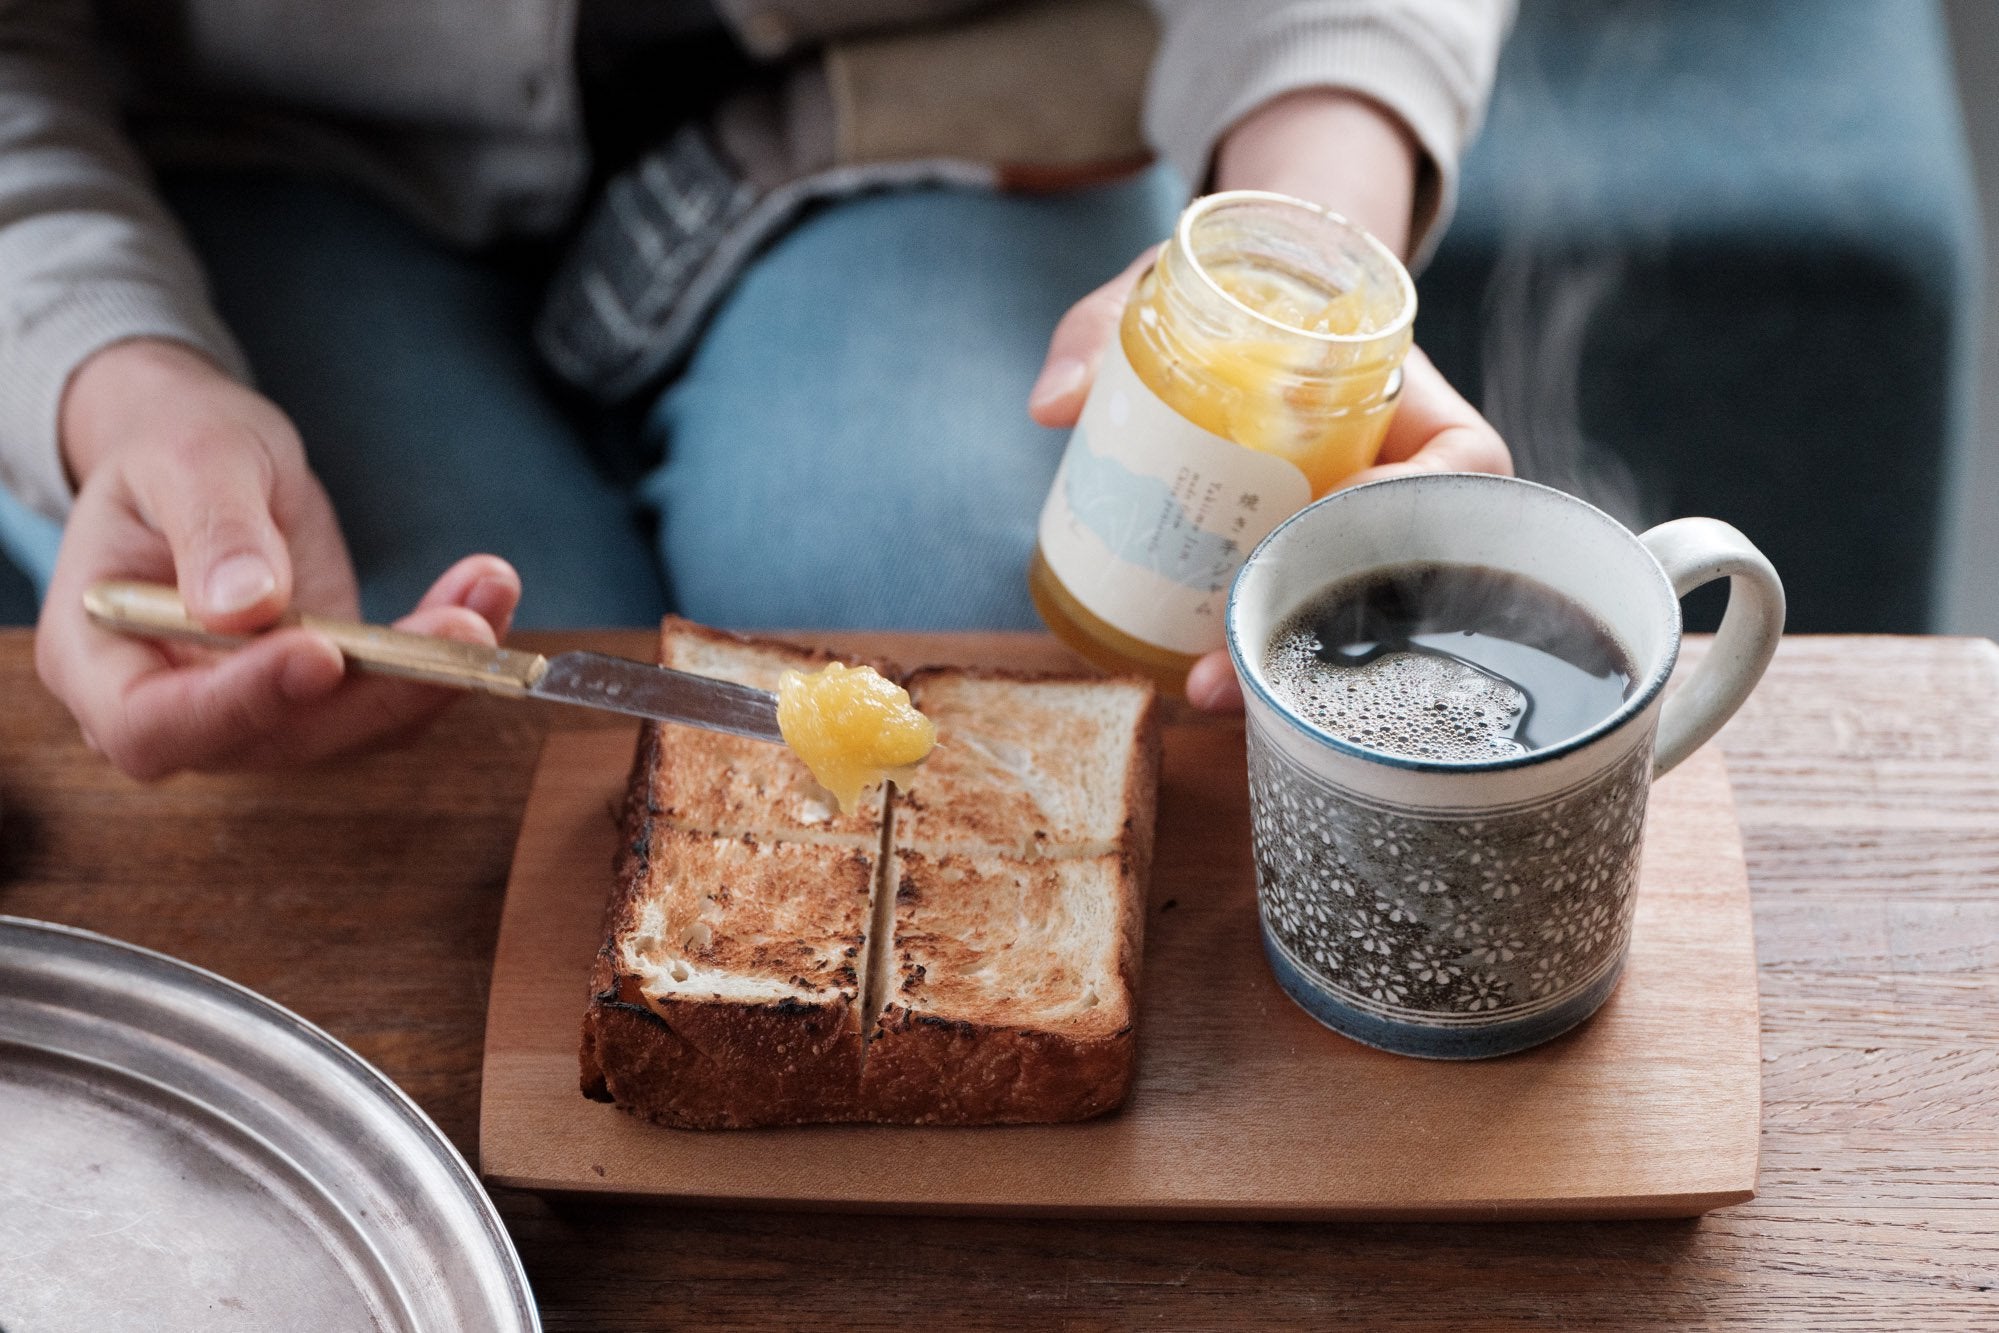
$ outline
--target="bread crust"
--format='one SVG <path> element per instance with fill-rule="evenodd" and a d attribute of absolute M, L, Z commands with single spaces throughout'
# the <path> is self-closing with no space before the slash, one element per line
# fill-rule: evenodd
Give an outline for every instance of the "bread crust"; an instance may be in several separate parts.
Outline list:
<path fill-rule="evenodd" d="M 904 963 L 896 990 L 871 1032 L 863 1074 L 862 1098 L 871 1119 L 897 1123 L 952 1124 L 1046 1123 L 1087 1119 L 1119 1108 L 1129 1093 L 1136 1066 L 1136 1020 L 1148 865 L 1131 853 L 1118 853 L 1116 862 L 1116 982 L 1098 1010 L 1103 1021 L 1043 1025 L 958 1019 L 923 1009 L 924 980 L 918 969 Z"/>
<path fill-rule="evenodd" d="M 919 1014 L 893 1004 L 883 1015 L 867 1054 L 862 1091 L 869 1119 L 887 1123 L 958 1125 L 1065 1122 L 1086 1119 L 1117 1109 L 1127 1097 L 1135 1067 L 1135 1031 L 1129 1024 L 1109 1035 L 1082 1040 L 1046 1029 L 1000 1028 Z"/>
<path fill-rule="evenodd" d="M 595 1099 L 612 1101 L 647 1120 L 683 1129 L 722 1129 L 857 1119 L 863 1042 L 849 1003 L 816 1006 L 777 1001 L 760 1007 L 667 999 L 650 1005 L 594 995 L 586 1021 L 585 1046 L 600 1051 Z"/>
<path fill-rule="evenodd" d="M 1129 795 L 1123 831 L 1124 850 L 1131 858 L 1138 877 L 1139 920 L 1142 924 L 1155 843 L 1159 780 L 1163 761 L 1163 739 L 1160 701 L 1155 691 L 1148 691 L 1137 718 L 1135 739 L 1128 758 L 1125 780 Z"/>
<path fill-rule="evenodd" d="M 665 744 L 659 723 L 642 725 L 623 813 L 623 831 L 605 923 L 606 940 L 594 961 L 579 1058 L 583 1095 L 623 1106 L 647 1119 L 684 1128 L 728 1128 L 855 1118 L 864 1041 L 856 991 L 838 992 L 813 1003 L 788 997 L 762 1004 L 646 994 L 641 977 L 625 968 L 619 943 L 635 929 L 638 902 L 651 890 L 651 860 L 656 834 L 647 778 L 657 767 Z"/>
<path fill-rule="evenodd" d="M 822 989 L 763 1002 L 648 991 L 622 945 L 639 929 L 641 904 L 655 891 L 653 857 L 662 840 L 684 835 L 690 821 L 658 800 L 658 777 L 670 763 L 685 763 L 694 782 L 718 783 L 716 776 L 694 777 L 735 758 L 682 745 L 686 730 L 647 723 L 641 728 L 622 814 L 622 836 L 604 923 L 604 941 L 593 966 L 580 1050 L 580 1081 L 585 1096 L 614 1103 L 646 1119 L 679 1128 L 708 1129 L 848 1121 L 949 1125 L 1066 1121 L 1098 1116 L 1122 1104 L 1132 1084 L 1136 1052 L 1135 1021 L 1160 748 L 1159 705 L 1147 686 L 1121 774 L 1125 816 L 1115 838 L 1117 1010 L 1069 1028 L 971 1021 L 924 1012 L 919 993 L 892 986 L 872 1024 L 861 1010 L 862 992 Z M 734 635 L 670 618 L 662 627 L 664 661 L 676 636 L 719 647 L 796 654 L 817 663 L 831 655 Z M 906 678 L 911 685 L 943 676 L 1008 683 L 1101 683 L 1101 678 L 999 670 L 926 669 Z M 850 830 L 825 829 L 823 843 L 854 845 Z M 772 829 L 749 837 L 796 836 L 794 829 Z M 737 837 L 738 828 L 713 829 L 711 833 Z"/>
<path fill-rule="evenodd" d="M 599 1007 L 615 998 L 621 985 L 615 947 L 634 911 L 634 901 L 646 885 L 651 843 L 650 774 L 660 752 L 659 724 L 647 720 L 641 726 L 620 815 L 621 838 L 613 866 L 612 889 L 605 906 L 601 931 L 605 941 L 593 961 L 589 987 L 589 1001 L 581 1037 L 581 1085 L 584 1095 L 600 1102 L 613 1100 L 604 1066 L 607 1055 L 597 1021 Z"/>

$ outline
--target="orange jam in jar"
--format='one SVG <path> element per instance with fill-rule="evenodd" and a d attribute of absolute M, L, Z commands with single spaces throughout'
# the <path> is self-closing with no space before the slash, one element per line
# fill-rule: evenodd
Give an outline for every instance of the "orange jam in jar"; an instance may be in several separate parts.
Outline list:
<path fill-rule="evenodd" d="M 1396 405 L 1415 312 L 1414 282 L 1394 254 L 1368 233 L 1334 213 L 1284 195 L 1230 191 L 1196 200 L 1181 216 L 1173 237 L 1133 291 L 1043 509 L 1029 581 L 1035 604 L 1052 631 L 1088 659 L 1111 670 L 1143 674 L 1177 692 L 1195 659 L 1222 645 L 1227 592 L 1247 552 L 1283 519 L 1372 463 Z"/>

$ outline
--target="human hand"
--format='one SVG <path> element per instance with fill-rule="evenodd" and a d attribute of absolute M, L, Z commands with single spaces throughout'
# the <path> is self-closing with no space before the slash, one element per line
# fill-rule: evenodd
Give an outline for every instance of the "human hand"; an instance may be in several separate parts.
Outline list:
<path fill-rule="evenodd" d="M 1363 225 L 1398 253 L 1407 253 L 1417 151 L 1405 128 L 1370 100 L 1331 90 L 1313 90 L 1280 98 L 1255 110 L 1225 136 L 1215 159 L 1218 189 L 1271 189 L 1320 203 Z M 1402 395 L 1377 456 L 1378 464 L 1343 480 L 1342 487 L 1415 472 L 1470 471 L 1511 473 L 1511 455 L 1497 432 L 1445 379 L 1419 348 L 1412 348 L 1405 361 Z M 1029 415 L 1043 427 L 1073 428 L 1132 289 L 1159 252 L 1155 245 L 1109 282 L 1077 302 L 1058 323 L 1042 370 L 1029 396 Z M 1241 690 L 1225 650 L 1200 657 L 1189 673 L 1185 691 L 1190 702 L 1206 710 L 1230 711 L 1242 708 Z"/>
<path fill-rule="evenodd" d="M 132 776 L 149 781 L 180 770 L 302 762 L 404 737 L 426 723 L 456 695 L 452 690 L 379 677 L 348 677 L 340 651 L 325 636 L 299 628 L 274 630 L 229 653 L 134 639 L 94 626 L 83 612 L 83 592 L 102 579 L 137 579 L 176 584 L 191 614 L 214 633 L 246 634 L 267 628 L 291 606 L 332 618 L 359 619 L 358 593 L 352 567 L 328 499 L 307 464 L 298 435 L 280 409 L 181 344 L 144 339 L 112 345 L 87 360 L 70 379 L 59 414 L 64 457 L 79 488 L 36 633 L 37 673 L 75 716 L 87 742 Z M 519 576 L 497 556 L 471 556 L 450 567 L 397 628 L 491 646 L 504 634 L 520 596 Z"/>
<path fill-rule="evenodd" d="M 1405 361 L 1402 395 L 1379 451 L 1377 464 L 1343 480 L 1341 487 L 1421 472 L 1470 471 L 1511 474 L 1511 455 L 1497 432 L 1446 380 L 1419 348 L 1412 348 Z M 1087 376 L 1066 394 L 1033 397 L 1029 406 L 1034 419 L 1045 426 L 1067 427 L 1075 425 L 1099 354 L 1117 324 L 1114 315 L 1108 326 L 1096 325 L 1094 351 L 1085 342 L 1095 315 L 1089 307 L 1106 289 L 1100 289 L 1066 315 L 1051 346 L 1050 364 L 1060 355 L 1072 356 L 1087 365 Z M 1200 658 L 1189 672 L 1185 695 L 1195 706 L 1212 711 L 1231 711 L 1243 707 L 1240 686 L 1226 652 L 1219 649 Z M 1142 266 L 1117 279 L 1128 287 Z M 1121 296 L 1113 309 L 1122 310 Z"/>
<path fill-rule="evenodd" d="M 1424 472 L 1482 472 L 1511 475 L 1511 455 L 1498 433 L 1445 379 L 1420 349 L 1412 347 L 1405 360 L 1403 392 L 1379 451 L 1377 464 L 1341 480 L 1339 488 Z M 1240 684 L 1225 650 L 1200 657 L 1190 671 L 1186 687 L 1187 698 L 1197 706 L 1212 711 L 1234 711 L 1244 707 Z"/>

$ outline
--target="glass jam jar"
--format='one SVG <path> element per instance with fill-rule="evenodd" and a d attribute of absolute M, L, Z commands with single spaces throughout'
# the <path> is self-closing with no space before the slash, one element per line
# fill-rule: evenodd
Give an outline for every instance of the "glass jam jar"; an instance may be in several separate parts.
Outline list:
<path fill-rule="evenodd" d="M 1184 211 L 1167 246 L 1133 291 L 1070 441 L 1041 516 L 1029 580 L 1034 603 L 1052 631 L 1089 660 L 1113 671 L 1142 673 L 1177 693 L 1197 657 L 1222 645 L 1227 590 L 1248 551 L 1282 520 L 1373 462 L 1399 395 L 1416 305 L 1413 280 L 1394 254 L 1364 230 L 1326 209 L 1283 195 L 1237 190 L 1199 198 Z"/>

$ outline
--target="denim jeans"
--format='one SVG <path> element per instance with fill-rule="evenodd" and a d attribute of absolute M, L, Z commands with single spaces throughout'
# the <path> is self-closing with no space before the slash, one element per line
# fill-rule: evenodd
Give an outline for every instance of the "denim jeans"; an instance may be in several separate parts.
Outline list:
<path fill-rule="evenodd" d="M 456 556 L 491 550 L 523 572 L 522 625 L 648 625 L 667 609 L 732 627 L 1022 628 L 1034 622 L 1023 581 L 1036 519 L 1064 439 L 1029 422 L 1024 403 L 1055 323 L 1067 307 L 1169 231 L 1182 193 L 1162 169 L 1108 187 L 1038 198 L 927 188 L 856 197 L 818 210 L 753 262 L 713 319 L 694 354 L 651 403 L 612 416 L 563 401 L 535 369 L 526 333 L 535 293 L 529 264 L 454 253 L 380 206 L 328 185 L 261 177 L 170 178 L 164 191 L 206 266 L 218 308 L 244 347 L 261 388 L 296 422 L 350 544 L 369 618 L 398 616 Z M 0 544 L 42 585 L 53 565 L 58 528 L 0 496 Z"/>

